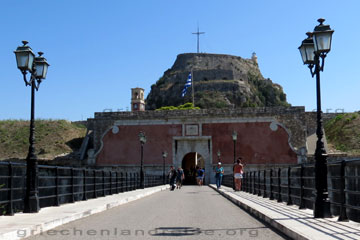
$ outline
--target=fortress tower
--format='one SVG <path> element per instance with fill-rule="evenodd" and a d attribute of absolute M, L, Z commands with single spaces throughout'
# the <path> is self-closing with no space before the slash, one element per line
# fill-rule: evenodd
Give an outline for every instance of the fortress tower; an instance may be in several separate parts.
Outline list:
<path fill-rule="evenodd" d="M 258 64 L 258 60 L 255 52 L 252 53 L 252 58 L 251 59 L 257 64 Z"/>
<path fill-rule="evenodd" d="M 139 88 L 132 88 L 131 91 L 132 95 L 131 100 L 131 111 L 145 111 L 144 91 L 144 89 L 140 88 Z"/>

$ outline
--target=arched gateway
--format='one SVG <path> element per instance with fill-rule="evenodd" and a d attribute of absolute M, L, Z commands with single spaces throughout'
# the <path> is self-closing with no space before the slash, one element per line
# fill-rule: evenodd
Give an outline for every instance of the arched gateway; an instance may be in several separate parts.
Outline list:
<path fill-rule="evenodd" d="M 182 166 L 184 157 L 189 153 L 193 152 L 199 154 L 204 159 L 205 177 L 205 182 L 209 183 L 211 180 L 210 176 L 212 171 L 212 154 L 211 156 L 212 148 L 211 137 L 205 137 L 174 137 L 174 141 L 173 145 L 174 147 L 173 151 L 175 155 L 174 162 L 175 166 Z"/>
<path fill-rule="evenodd" d="M 205 160 L 199 153 L 195 152 L 191 152 L 187 154 L 183 157 L 182 164 L 181 166 L 184 171 L 185 179 L 183 183 L 185 185 L 195 185 L 196 183 L 196 168 L 199 167 L 205 169 Z"/>

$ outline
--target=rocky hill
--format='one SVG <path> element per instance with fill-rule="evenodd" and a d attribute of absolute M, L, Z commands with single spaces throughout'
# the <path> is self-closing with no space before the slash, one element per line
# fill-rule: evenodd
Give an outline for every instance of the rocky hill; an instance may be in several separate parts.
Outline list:
<path fill-rule="evenodd" d="M 286 100 L 286 96 L 281 86 L 263 77 L 258 66 L 256 56 L 251 59 L 245 59 L 236 56 L 216 54 L 190 53 L 178 55 L 176 60 L 172 67 L 163 73 L 165 74 L 155 83 L 151 86 L 151 90 L 146 100 L 146 109 L 151 110 L 157 109 L 164 106 L 177 106 L 191 101 L 191 88 L 189 88 L 185 98 L 181 97 L 181 93 L 190 71 L 193 72 L 195 102 L 196 107 L 205 108 L 242 107 L 282 106 L 289 106 Z"/>

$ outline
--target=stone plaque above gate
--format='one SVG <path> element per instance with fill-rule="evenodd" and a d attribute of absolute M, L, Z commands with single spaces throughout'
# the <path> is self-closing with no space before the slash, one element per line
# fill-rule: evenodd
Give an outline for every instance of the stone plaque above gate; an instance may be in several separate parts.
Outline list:
<path fill-rule="evenodd" d="M 185 135 L 188 136 L 199 136 L 199 125 L 197 124 L 186 124 L 185 127 Z"/>

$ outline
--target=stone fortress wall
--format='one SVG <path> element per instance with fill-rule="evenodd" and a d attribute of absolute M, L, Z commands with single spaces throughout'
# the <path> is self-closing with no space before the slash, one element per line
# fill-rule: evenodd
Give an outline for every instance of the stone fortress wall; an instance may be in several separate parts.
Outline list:
<path fill-rule="evenodd" d="M 179 54 L 172 68 L 174 72 L 183 71 L 189 71 L 193 70 L 196 77 L 199 81 L 208 80 L 232 79 L 241 80 L 247 80 L 248 71 L 258 75 L 262 76 L 259 69 L 258 70 L 257 62 L 252 59 L 246 59 L 236 56 L 220 54 L 195 54 L 187 53 L 185 54 Z"/>
<path fill-rule="evenodd" d="M 174 84 L 176 83 L 183 82 L 188 76 L 189 72 L 193 72 L 193 78 L 194 82 L 200 82 L 204 85 L 207 81 L 216 80 L 234 80 L 242 82 L 247 82 L 248 78 L 248 73 L 250 72 L 256 75 L 262 76 L 257 66 L 257 62 L 252 59 L 245 59 L 237 56 L 217 54 L 194 54 L 189 53 L 178 55 L 171 72 L 170 69 L 164 73 L 168 76 L 168 81 Z"/>

